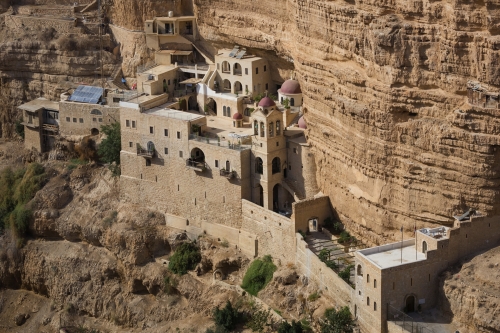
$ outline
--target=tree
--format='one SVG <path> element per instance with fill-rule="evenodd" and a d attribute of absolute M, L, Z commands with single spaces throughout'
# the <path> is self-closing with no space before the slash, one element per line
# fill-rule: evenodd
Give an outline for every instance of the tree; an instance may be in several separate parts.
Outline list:
<path fill-rule="evenodd" d="M 101 126 L 101 130 L 106 136 L 99 146 L 98 151 L 99 156 L 102 162 L 109 163 L 115 162 L 118 166 L 120 163 L 121 139 L 120 126 L 119 122 L 108 125 Z"/>
<path fill-rule="evenodd" d="M 230 301 L 227 301 L 226 306 L 220 310 L 217 306 L 214 310 L 213 315 L 214 322 L 215 320 L 216 327 L 225 329 L 227 332 L 231 332 L 235 328 L 237 324 L 243 321 L 243 314 L 237 310 L 239 309 L 233 307 Z"/>
<path fill-rule="evenodd" d="M 201 256 L 200 249 L 193 243 L 183 243 L 177 248 L 175 252 L 172 256 L 170 260 L 168 268 L 176 274 L 181 275 L 186 274 L 188 270 L 193 270 L 196 266 L 201 260 Z"/>
<path fill-rule="evenodd" d="M 271 256 L 267 255 L 261 259 L 254 260 L 248 269 L 243 279 L 241 287 L 245 290 L 250 294 L 254 296 L 268 284 L 277 268 L 273 263 Z"/>
<path fill-rule="evenodd" d="M 346 306 L 338 310 L 331 308 L 326 310 L 324 315 L 325 317 L 321 325 L 321 333 L 353 333 L 354 322 L 351 316 L 350 309 Z"/>
<path fill-rule="evenodd" d="M 293 320 L 291 324 L 286 321 L 281 322 L 281 323 L 278 328 L 278 333 L 302 333 L 304 332 L 302 326 L 300 322 L 298 321 Z"/>

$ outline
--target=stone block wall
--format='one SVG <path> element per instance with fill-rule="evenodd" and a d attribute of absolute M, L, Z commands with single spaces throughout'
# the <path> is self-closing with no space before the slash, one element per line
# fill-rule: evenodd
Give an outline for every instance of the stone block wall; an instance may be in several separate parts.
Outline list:
<path fill-rule="evenodd" d="M 25 126 L 24 125 L 25 132 L 24 130 L 25 134 L 24 142 L 25 148 L 29 150 L 33 148 L 37 150 L 38 152 L 42 152 L 41 142 L 41 138 L 40 129 L 38 128 L 32 128 Z"/>
<path fill-rule="evenodd" d="M 52 18 L 31 16 L 11 15 L 6 15 L 8 16 L 5 20 L 5 24 L 9 29 L 16 30 L 20 28 L 20 27 L 29 28 L 34 31 L 42 31 L 49 28 L 53 28 L 60 34 L 78 33 L 82 33 L 82 28 L 75 25 L 75 19 L 58 19 Z"/>
<path fill-rule="evenodd" d="M 320 225 L 322 225 L 323 221 L 327 218 L 332 216 L 332 211 L 329 198 L 330 197 L 324 196 L 308 199 L 293 203 L 293 207 L 295 226 L 295 233 L 299 230 L 306 232 L 308 229 L 308 221 L 313 218 L 317 218 Z"/>
<path fill-rule="evenodd" d="M 120 112 L 118 107 L 110 107 L 106 105 L 93 104 L 62 101 L 60 103 L 59 117 L 60 131 L 62 137 L 79 136 L 91 135 L 93 130 L 101 131 L 101 125 L 108 125 L 119 121 L 119 114 Z"/>

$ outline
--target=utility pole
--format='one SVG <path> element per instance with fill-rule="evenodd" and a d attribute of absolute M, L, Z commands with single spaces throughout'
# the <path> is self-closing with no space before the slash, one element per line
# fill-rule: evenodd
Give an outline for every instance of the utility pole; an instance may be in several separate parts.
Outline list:
<path fill-rule="evenodd" d="M 98 6 L 99 26 L 99 34 L 100 54 L 100 68 L 101 82 L 101 86 L 103 90 L 102 92 L 103 94 L 103 99 L 105 96 L 105 81 L 104 77 L 103 60 L 103 43 L 102 38 L 104 26 L 103 21 L 103 14 L 101 0 L 98 0 Z"/>

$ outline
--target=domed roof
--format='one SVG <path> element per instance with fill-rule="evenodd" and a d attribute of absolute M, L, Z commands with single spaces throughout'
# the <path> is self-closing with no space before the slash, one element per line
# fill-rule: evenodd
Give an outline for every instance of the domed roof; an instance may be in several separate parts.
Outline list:
<path fill-rule="evenodd" d="M 284 82 L 280 89 L 280 92 L 283 94 L 300 94 L 302 93 L 299 82 L 291 79 Z"/>
<path fill-rule="evenodd" d="M 239 120 L 243 119 L 243 116 L 239 113 L 235 113 L 232 118 L 235 120 Z"/>
<path fill-rule="evenodd" d="M 307 129 L 307 125 L 303 116 L 301 116 L 298 121 L 298 124 L 299 128 L 306 129 Z"/>
<path fill-rule="evenodd" d="M 274 106 L 276 105 L 274 101 L 270 98 L 266 96 L 267 97 L 262 98 L 258 105 L 260 107 L 269 107 Z"/>

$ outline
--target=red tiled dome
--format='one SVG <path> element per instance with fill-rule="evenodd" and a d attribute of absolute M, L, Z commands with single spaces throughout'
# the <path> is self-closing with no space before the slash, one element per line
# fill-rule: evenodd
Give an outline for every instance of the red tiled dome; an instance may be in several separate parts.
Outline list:
<path fill-rule="evenodd" d="M 243 116 L 239 113 L 235 113 L 232 118 L 235 120 L 239 120 L 243 119 Z"/>
<path fill-rule="evenodd" d="M 274 101 L 270 98 L 266 96 L 267 97 L 262 98 L 258 105 L 260 107 L 269 107 L 274 106 L 276 105 Z"/>
<path fill-rule="evenodd" d="M 299 82 L 295 80 L 291 80 L 291 79 L 284 82 L 280 89 L 280 92 L 283 94 L 298 94 L 302 93 Z"/>
<path fill-rule="evenodd" d="M 303 116 L 298 120 L 298 124 L 299 128 L 306 129 L 307 129 L 307 125 Z"/>

